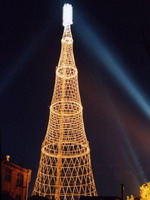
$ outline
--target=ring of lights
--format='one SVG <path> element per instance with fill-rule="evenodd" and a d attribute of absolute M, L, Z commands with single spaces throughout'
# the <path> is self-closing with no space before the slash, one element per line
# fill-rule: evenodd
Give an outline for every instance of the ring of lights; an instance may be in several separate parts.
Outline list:
<path fill-rule="evenodd" d="M 66 152 L 64 148 L 62 151 L 62 158 L 67 158 L 80 157 L 85 155 L 89 153 L 90 151 L 89 147 L 88 146 L 88 145 L 81 144 L 69 143 L 68 144 L 64 142 L 63 141 L 62 146 L 64 146 L 65 148 L 66 144 L 68 145 L 72 145 L 73 148 L 78 147 L 76 146 L 80 147 L 80 150 L 77 150 L 73 152 L 71 150 L 69 153 L 68 149 Z M 42 148 L 42 153 L 48 156 L 55 157 L 56 157 L 56 158 L 60 156 L 58 152 L 58 144 L 46 144 L 48 145 L 44 145 Z"/>
<path fill-rule="evenodd" d="M 50 111 L 55 114 L 60 115 L 68 116 L 69 115 L 74 115 L 78 114 L 82 111 L 82 107 L 81 104 L 80 104 L 76 102 L 69 101 L 65 102 L 60 101 L 60 102 L 53 103 L 50 107 Z"/>
<path fill-rule="evenodd" d="M 56 74 L 57 76 L 62 78 L 69 79 L 74 77 L 77 76 L 77 69 L 75 67 L 71 66 L 61 66 L 63 67 L 58 67 L 56 70 Z"/>

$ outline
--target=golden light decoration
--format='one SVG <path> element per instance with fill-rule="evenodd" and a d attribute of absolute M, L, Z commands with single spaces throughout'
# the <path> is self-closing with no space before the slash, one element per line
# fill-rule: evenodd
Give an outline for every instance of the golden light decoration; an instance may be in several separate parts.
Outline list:
<path fill-rule="evenodd" d="M 61 42 L 61 53 L 58 65 L 56 69 L 56 77 L 54 90 L 51 104 L 50 109 L 50 113 L 48 125 L 46 134 L 44 140 L 42 144 L 41 152 L 41 156 L 37 176 L 34 187 L 32 195 L 36 195 L 48 197 L 50 199 L 54 199 L 58 200 L 62 199 L 67 200 L 75 200 L 80 198 L 80 196 L 97 196 L 96 188 L 93 176 L 92 167 L 91 168 L 90 150 L 84 127 L 82 107 L 79 90 L 78 81 L 78 71 L 75 63 L 73 51 L 73 42 L 70 25 L 72 24 L 72 20 L 70 18 L 67 22 L 63 22 L 64 27 L 64 31 Z M 68 13 L 72 13 L 72 7 L 65 4 L 70 9 Z"/>
<path fill-rule="evenodd" d="M 127 196 L 126 200 L 134 200 L 134 196 L 132 194 L 131 196 Z"/>
<path fill-rule="evenodd" d="M 150 182 L 148 182 L 144 184 L 140 187 L 140 199 L 143 200 L 150 200 Z"/>

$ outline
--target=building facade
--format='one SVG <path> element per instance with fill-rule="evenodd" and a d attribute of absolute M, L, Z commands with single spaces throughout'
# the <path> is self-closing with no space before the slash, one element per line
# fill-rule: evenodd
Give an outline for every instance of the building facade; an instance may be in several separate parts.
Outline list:
<path fill-rule="evenodd" d="M 31 179 L 31 171 L 30 169 L 26 169 L 13 163 L 12 163 L 8 160 L 3 160 L 1 166 L 1 184 L 2 196 L 8 195 L 14 199 L 17 200 L 27 200 L 28 196 L 28 189 L 29 183 Z"/>

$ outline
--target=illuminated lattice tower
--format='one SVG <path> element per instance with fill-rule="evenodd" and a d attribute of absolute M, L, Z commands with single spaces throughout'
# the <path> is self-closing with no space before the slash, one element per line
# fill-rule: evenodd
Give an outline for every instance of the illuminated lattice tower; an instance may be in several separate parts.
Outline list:
<path fill-rule="evenodd" d="M 56 71 L 56 77 L 54 91 L 50 108 L 50 113 L 48 126 L 44 141 L 43 142 L 41 150 L 41 156 L 36 180 L 33 192 L 33 195 L 45 196 L 51 199 L 62 200 L 60 199 L 69 200 L 75 200 L 80 198 L 80 196 L 96 196 L 97 194 L 92 171 L 90 155 L 90 150 L 84 127 L 81 102 L 78 83 L 78 72 L 75 63 L 73 52 L 73 41 L 70 26 L 72 23 L 72 7 L 68 4 L 64 4 L 63 21 L 64 31 L 61 42 L 62 42 L 60 59 Z"/>

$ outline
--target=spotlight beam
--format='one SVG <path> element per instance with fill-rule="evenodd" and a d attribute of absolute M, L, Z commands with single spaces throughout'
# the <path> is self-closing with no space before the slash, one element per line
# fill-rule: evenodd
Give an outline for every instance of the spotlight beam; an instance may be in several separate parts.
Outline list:
<path fill-rule="evenodd" d="M 19 74 L 20 73 L 25 69 L 24 66 L 36 53 L 39 49 L 43 41 L 47 36 L 47 35 L 49 28 L 48 23 L 49 25 L 49 20 L 47 23 L 46 21 L 42 27 L 40 27 L 40 31 L 36 34 L 38 35 L 34 35 L 34 39 L 33 37 L 29 42 L 22 50 L 18 56 L 17 60 L 14 60 L 14 62 L 10 64 L 10 68 L 9 73 L 6 74 L 0 81 L 0 93 L 2 96 L 6 94 L 7 91 L 12 84 L 12 83 L 16 78 Z"/>
<path fill-rule="evenodd" d="M 117 59 L 108 49 L 102 40 L 102 38 L 94 32 L 94 30 L 84 21 L 82 17 L 80 17 L 80 22 L 79 26 L 81 27 L 77 27 L 77 31 L 82 40 L 85 44 L 86 45 L 88 45 L 88 49 L 90 46 L 91 51 L 90 51 L 99 61 L 104 63 L 104 65 L 109 72 L 116 78 L 121 85 L 128 93 L 132 98 L 140 107 L 146 115 L 150 118 L 150 103 L 147 101 L 145 96 L 141 90 L 140 92 L 140 90 L 136 84 L 127 73 L 124 69 L 125 67 L 121 65 Z M 86 29 L 86 33 L 85 32 Z"/>

